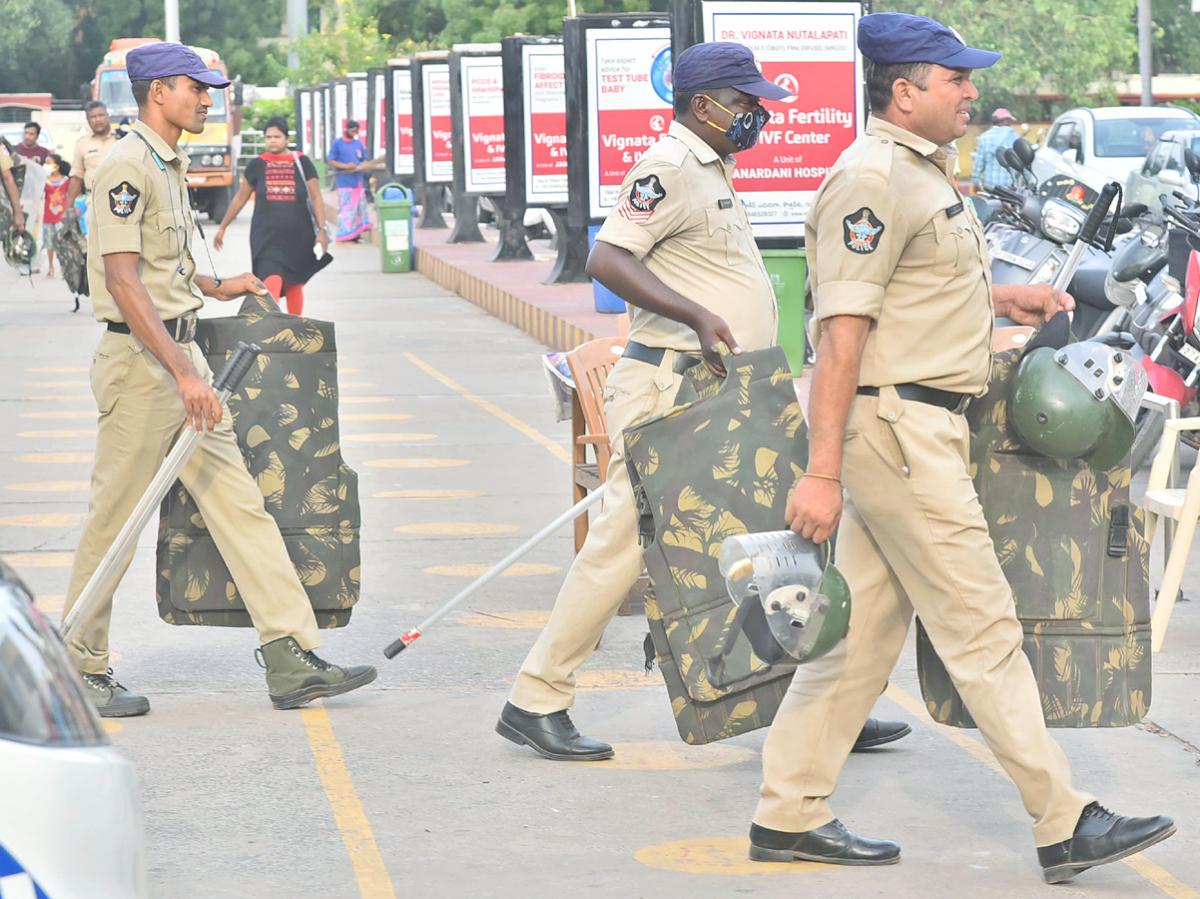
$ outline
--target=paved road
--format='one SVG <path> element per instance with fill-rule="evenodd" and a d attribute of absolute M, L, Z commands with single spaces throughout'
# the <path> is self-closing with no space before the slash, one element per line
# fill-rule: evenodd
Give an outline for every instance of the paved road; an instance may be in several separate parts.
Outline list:
<path fill-rule="evenodd" d="M 641 671 L 643 621 L 619 618 L 587 671 L 575 718 L 585 731 L 618 743 L 616 761 L 590 765 L 549 764 L 501 740 L 491 731 L 511 677 L 545 616 L 572 551 L 566 530 L 392 663 L 381 660 L 380 648 L 565 506 L 567 426 L 555 422 L 534 342 L 416 275 L 381 276 L 372 247 L 347 247 L 311 287 L 308 313 L 338 322 L 344 456 L 360 474 L 363 515 L 363 597 L 349 629 L 328 633 L 322 652 L 334 661 L 380 663 L 381 679 L 373 687 L 304 712 L 275 712 L 267 701 L 250 631 L 168 627 L 156 619 L 151 530 L 118 595 L 113 631 L 117 676 L 152 698 L 152 714 L 111 727 L 114 744 L 134 761 L 142 781 L 153 890 L 160 897 L 612 896 L 617 897 L 835 896 L 1006 897 L 1043 895 L 1027 821 L 1017 796 L 975 734 L 933 726 L 923 717 L 910 649 L 876 714 L 913 721 L 914 734 L 891 749 L 851 758 L 836 799 L 838 814 L 856 830 L 903 841 L 904 859 L 899 868 L 865 869 L 756 865 L 744 861 L 744 836 L 758 788 L 761 732 L 710 747 L 688 748 L 677 740 L 660 676 Z M 98 327 L 83 313 L 71 315 L 61 284 L 17 279 L 0 271 L 0 548 L 50 608 L 60 607 L 85 501 L 95 423 L 86 372 Z M 1200 897 L 1200 612 L 1186 602 L 1177 609 L 1167 650 L 1158 656 L 1152 727 L 1060 733 L 1081 784 L 1120 812 L 1174 814 L 1181 833 L 1129 865 L 1115 865 L 1053 890 L 1056 896 Z M 234 225 L 220 264 L 227 271 L 247 264 L 245 227 Z M 1195 569 L 1186 584 L 1200 593 Z"/>

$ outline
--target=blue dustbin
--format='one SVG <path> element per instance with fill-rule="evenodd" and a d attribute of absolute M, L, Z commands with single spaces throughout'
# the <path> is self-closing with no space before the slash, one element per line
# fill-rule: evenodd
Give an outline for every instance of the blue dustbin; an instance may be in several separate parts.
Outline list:
<path fill-rule="evenodd" d="M 600 313 L 615 314 L 625 313 L 627 309 L 625 301 L 598 281 L 592 280 L 595 310 Z M 600 225 L 591 225 L 588 229 L 589 252 L 594 245 Z"/>

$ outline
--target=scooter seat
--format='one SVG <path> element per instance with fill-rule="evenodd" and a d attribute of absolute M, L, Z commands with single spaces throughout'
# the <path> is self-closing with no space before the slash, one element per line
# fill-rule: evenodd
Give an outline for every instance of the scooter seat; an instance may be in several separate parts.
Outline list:
<path fill-rule="evenodd" d="M 1110 260 L 1106 255 L 1097 254 L 1084 259 L 1070 283 L 1068 290 L 1076 301 L 1107 312 L 1115 308 L 1114 304 L 1105 295 L 1105 282 L 1110 266 Z"/>

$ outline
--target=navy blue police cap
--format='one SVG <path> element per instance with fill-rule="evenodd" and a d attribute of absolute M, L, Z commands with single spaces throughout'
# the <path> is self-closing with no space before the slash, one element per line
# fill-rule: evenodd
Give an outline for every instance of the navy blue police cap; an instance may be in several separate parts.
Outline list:
<path fill-rule="evenodd" d="M 928 17 L 887 12 L 867 15 L 860 20 L 857 41 L 861 53 L 876 64 L 886 65 L 906 63 L 930 63 L 956 69 L 979 69 L 991 67 L 1002 57 L 1000 53 L 968 47 L 954 30 Z"/>
<path fill-rule="evenodd" d="M 127 74 L 131 81 L 146 81 L 184 75 L 209 87 L 223 88 L 232 83 L 219 74 L 211 71 L 191 48 L 175 42 L 156 42 L 140 46 L 129 51 L 126 57 Z"/>
<path fill-rule="evenodd" d="M 770 100 L 781 100 L 791 96 L 790 92 L 765 78 L 758 66 L 751 50 L 743 45 L 730 42 L 707 42 L 693 45 L 685 49 L 673 63 L 673 90 L 680 94 L 692 94 L 708 89 L 731 87 L 753 96 Z"/>

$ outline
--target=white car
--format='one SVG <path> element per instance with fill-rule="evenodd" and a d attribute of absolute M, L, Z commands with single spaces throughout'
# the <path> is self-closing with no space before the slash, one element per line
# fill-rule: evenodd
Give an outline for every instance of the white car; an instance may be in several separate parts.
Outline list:
<path fill-rule="evenodd" d="M 99 897 L 148 898 L 141 802 L 133 767 L 110 744 L 56 631 L 34 604 L 29 591 L 9 568 L 0 560 L 0 874 L 0 898 L 95 899 Z"/>
<path fill-rule="evenodd" d="M 1167 131 L 1147 156 L 1141 168 L 1131 172 L 1125 184 L 1125 202 L 1140 202 L 1158 212 L 1161 208 L 1160 196 L 1166 194 L 1169 198 L 1176 190 L 1193 200 L 1200 198 L 1197 179 L 1200 174 L 1200 128 L 1194 129 Z"/>
<path fill-rule="evenodd" d="M 1131 172 L 1142 168 L 1146 156 L 1166 131 L 1200 127 L 1200 120 L 1189 110 L 1171 107 L 1106 107 L 1093 109 L 1077 108 L 1060 115 L 1052 124 L 1045 141 L 1035 152 L 1032 168 L 1039 184 L 1054 175 L 1067 175 L 1099 192 L 1109 180 L 1123 185 Z"/>

